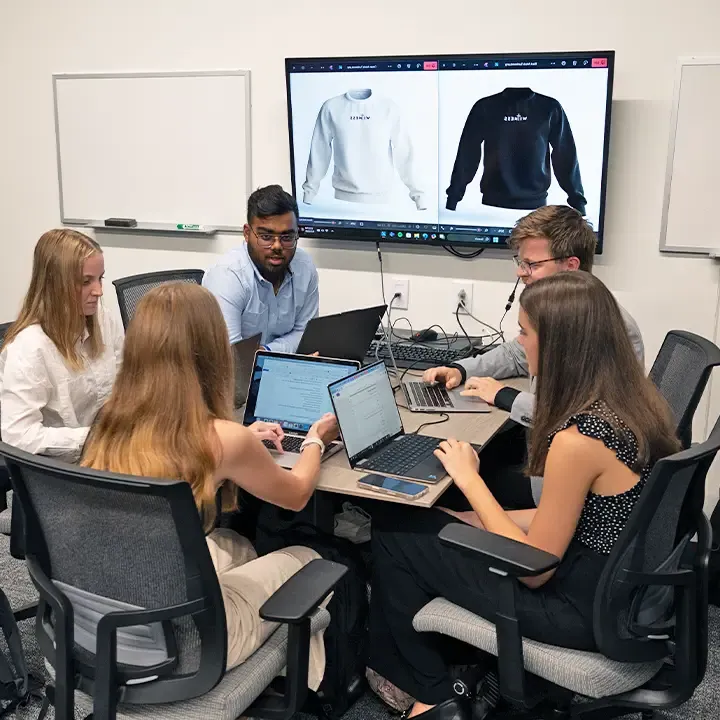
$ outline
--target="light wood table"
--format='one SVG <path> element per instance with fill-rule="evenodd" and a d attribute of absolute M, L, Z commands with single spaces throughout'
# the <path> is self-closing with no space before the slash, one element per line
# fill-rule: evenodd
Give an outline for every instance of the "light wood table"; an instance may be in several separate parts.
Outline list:
<path fill-rule="evenodd" d="M 447 476 L 437 483 L 428 486 L 430 491 L 414 501 L 358 487 L 357 480 L 367 472 L 355 471 L 350 468 L 346 453 L 341 451 L 322 463 L 317 489 L 322 491 L 422 507 L 432 507 L 439 498 L 452 483 L 451 477 Z M 490 440 L 509 417 L 508 412 L 492 407 L 490 413 L 450 413 L 448 421 L 423 428 L 419 434 L 442 438 L 453 437 L 482 447 Z M 405 432 L 410 433 L 416 430 L 420 425 L 440 418 L 440 413 L 413 413 L 401 407 L 400 412 Z M 529 386 L 528 378 L 518 378 L 504 381 L 507 385 L 526 391 Z M 399 390 L 397 397 L 400 405 L 404 404 L 404 396 Z"/>

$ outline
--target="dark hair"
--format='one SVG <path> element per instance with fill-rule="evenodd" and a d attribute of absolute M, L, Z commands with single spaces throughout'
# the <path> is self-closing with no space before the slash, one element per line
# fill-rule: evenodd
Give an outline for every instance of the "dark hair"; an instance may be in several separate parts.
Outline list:
<path fill-rule="evenodd" d="M 290 212 L 294 213 L 296 220 L 299 214 L 296 200 L 279 185 L 276 184 L 256 189 L 248 198 L 247 209 L 247 221 L 249 225 L 255 218 L 261 218 L 282 215 Z"/>
<path fill-rule="evenodd" d="M 508 244 L 513 251 L 517 251 L 521 243 L 529 238 L 542 237 L 548 240 L 552 257 L 559 258 L 577 257 L 579 261 L 579 269 L 591 273 L 597 239 L 591 225 L 573 207 L 558 205 L 551 205 L 539 208 L 519 220 L 512 231 Z"/>
<path fill-rule="evenodd" d="M 548 437 L 570 417 L 585 410 L 599 400 L 610 410 L 614 429 L 621 434 L 632 431 L 639 447 L 635 471 L 654 464 L 657 460 L 680 449 L 668 405 L 645 373 L 633 349 L 621 311 L 614 297 L 600 280 L 583 271 L 564 271 L 537 281 L 528 286 L 520 296 L 520 304 L 538 337 L 536 408 L 530 438 L 528 474 L 542 476 L 548 449 Z"/>

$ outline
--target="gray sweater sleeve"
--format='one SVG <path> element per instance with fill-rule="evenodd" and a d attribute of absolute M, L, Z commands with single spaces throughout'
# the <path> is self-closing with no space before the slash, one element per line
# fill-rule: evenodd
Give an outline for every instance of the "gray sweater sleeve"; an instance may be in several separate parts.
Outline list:
<path fill-rule="evenodd" d="M 467 358 L 452 365 L 464 369 L 465 380 L 469 376 L 484 377 L 491 377 L 499 380 L 512 377 L 522 377 L 528 375 L 528 366 L 524 350 L 517 338 L 516 338 L 474 358 Z"/>
<path fill-rule="evenodd" d="M 452 364 L 463 372 L 463 383 L 469 376 L 484 377 L 492 377 L 499 380 L 507 378 L 528 376 L 528 367 L 524 349 L 517 338 L 475 358 L 468 358 Z M 518 392 L 512 400 L 509 417 L 516 422 L 525 426 L 530 426 L 534 415 L 535 391 L 535 379 L 532 378 L 530 392 Z M 625 309 L 620 307 L 621 312 L 627 328 L 628 335 L 640 362 L 644 364 L 644 344 L 638 325 Z"/>

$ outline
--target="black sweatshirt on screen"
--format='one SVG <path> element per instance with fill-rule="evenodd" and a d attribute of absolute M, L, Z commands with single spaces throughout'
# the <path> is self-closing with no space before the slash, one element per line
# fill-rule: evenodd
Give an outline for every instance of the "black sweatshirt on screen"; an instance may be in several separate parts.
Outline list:
<path fill-rule="evenodd" d="M 568 119 L 560 103 L 554 98 L 533 92 L 530 88 L 507 88 L 503 92 L 478 100 L 470 111 L 462 133 L 447 195 L 446 209 L 454 211 L 463 197 L 467 186 L 476 175 L 481 159 L 483 141 L 485 145 L 484 170 L 480 184 L 483 204 L 504 208 L 533 210 L 546 204 L 548 190 L 551 184 L 551 164 L 560 187 L 568 194 L 568 204 L 584 215 L 586 203 L 581 180 L 576 147 Z"/>

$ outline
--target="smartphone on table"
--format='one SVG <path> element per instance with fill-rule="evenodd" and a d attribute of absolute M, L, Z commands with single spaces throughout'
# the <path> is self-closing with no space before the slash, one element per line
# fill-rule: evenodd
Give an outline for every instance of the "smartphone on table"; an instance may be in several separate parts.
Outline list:
<path fill-rule="evenodd" d="M 429 489 L 427 486 L 417 482 L 375 474 L 368 474 L 358 480 L 358 485 L 361 487 L 387 494 L 411 500 L 417 499 L 426 493 Z"/>

